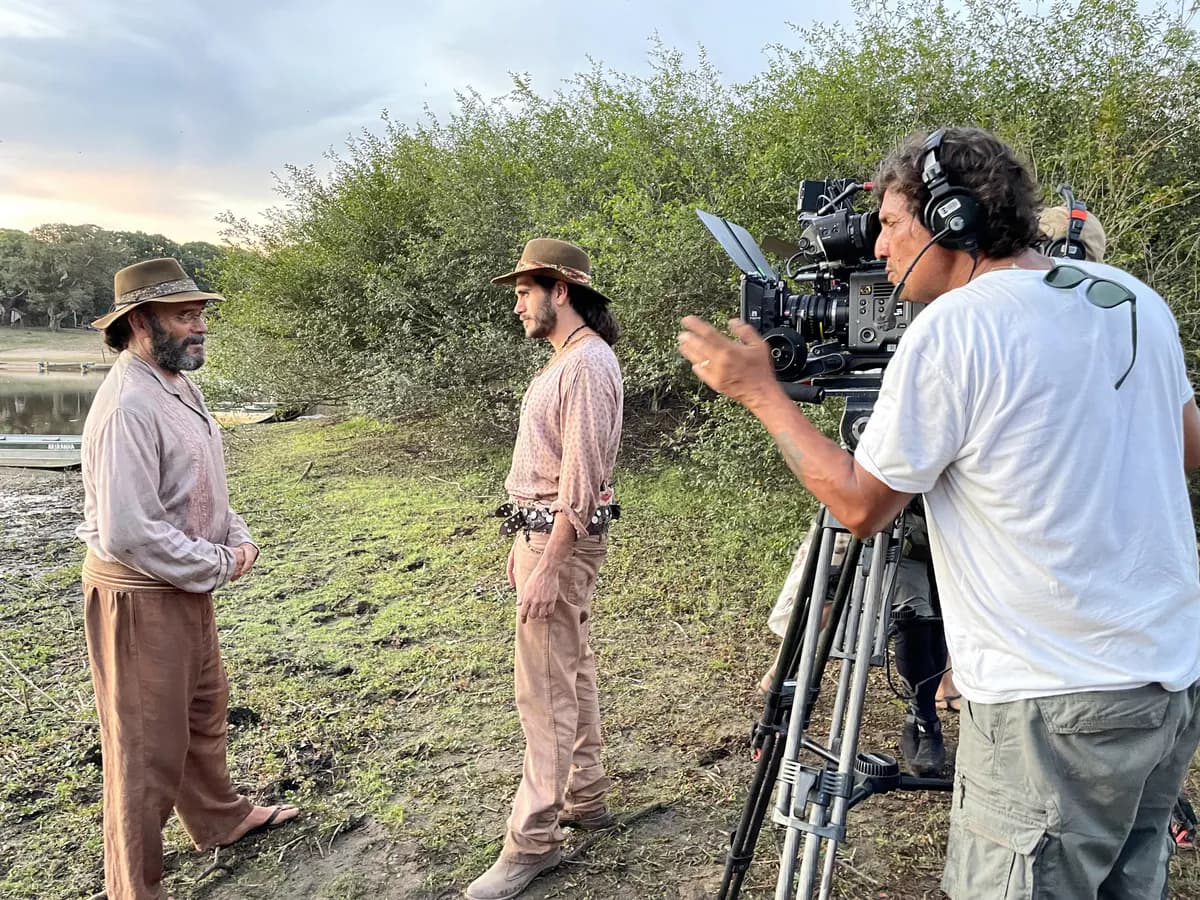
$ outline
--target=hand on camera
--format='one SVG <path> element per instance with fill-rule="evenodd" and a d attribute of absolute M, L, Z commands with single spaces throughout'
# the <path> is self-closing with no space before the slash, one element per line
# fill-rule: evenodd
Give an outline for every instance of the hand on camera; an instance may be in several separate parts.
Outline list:
<path fill-rule="evenodd" d="M 723 336 L 710 324 L 695 316 L 688 316 L 681 321 L 684 331 L 679 334 L 679 348 L 682 355 L 692 363 L 692 370 L 706 384 L 720 393 L 744 405 L 749 405 L 771 388 L 778 390 L 768 346 L 751 326 L 737 319 L 730 320 L 729 327 L 738 340 L 731 340 Z"/>

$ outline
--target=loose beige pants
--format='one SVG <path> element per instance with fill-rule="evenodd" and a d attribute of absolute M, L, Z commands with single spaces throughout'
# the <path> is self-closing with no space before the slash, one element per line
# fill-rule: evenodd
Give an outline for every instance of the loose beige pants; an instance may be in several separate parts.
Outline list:
<path fill-rule="evenodd" d="M 525 860 L 544 855 L 561 844 L 560 813 L 583 817 L 604 807 L 604 796 L 611 783 L 601 763 L 601 733 L 595 661 L 589 641 L 590 609 L 598 572 L 607 552 L 607 536 L 591 536 L 575 541 L 573 553 L 560 572 L 557 601 L 551 618 L 517 623 L 515 651 L 515 697 L 526 742 L 522 778 L 510 815 L 503 854 L 510 859 Z M 541 556 L 550 535 L 534 533 L 517 535 L 514 568 L 518 597 Z"/>
<path fill-rule="evenodd" d="M 83 585 L 85 628 L 99 720 L 103 765 L 103 799 L 106 893 L 109 900 L 158 900 L 163 896 L 162 830 L 173 807 L 198 849 L 209 849 L 229 833 L 250 813 L 251 803 L 233 789 L 226 763 L 228 683 L 220 656 L 211 596 L 151 586 L 145 576 L 90 558 L 85 565 Z"/>

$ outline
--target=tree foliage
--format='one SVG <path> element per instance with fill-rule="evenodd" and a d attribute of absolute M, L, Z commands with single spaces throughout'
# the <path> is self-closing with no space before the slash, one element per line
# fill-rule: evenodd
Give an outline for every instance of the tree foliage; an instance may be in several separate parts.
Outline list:
<path fill-rule="evenodd" d="M 174 256 L 203 289 L 211 289 L 208 271 L 222 255 L 221 247 L 205 242 L 176 243 L 163 235 L 106 230 L 94 225 L 45 224 L 27 233 L 12 229 L 0 230 L 0 322 L 7 322 L 7 312 L 17 306 L 27 322 L 58 328 L 70 316 L 75 324 L 86 323 L 108 310 L 113 303 L 113 273 L 127 265 L 155 257 Z"/>
<path fill-rule="evenodd" d="M 794 197 L 799 179 L 871 175 L 876 162 L 907 132 L 944 124 L 975 124 L 994 130 L 1027 157 L 1052 204 L 1057 183 L 1069 181 L 1109 230 L 1112 261 L 1151 281 L 1174 305 L 1192 362 L 1200 348 L 1197 253 L 1200 246 L 1200 59 L 1189 19 L 1164 11 L 1141 13 L 1133 0 L 1062 0 L 1030 11 L 1025 3 L 969 0 L 957 7 L 909 0 L 856 0 L 854 23 L 797 29 L 789 41 L 769 49 L 763 72 L 744 85 L 727 86 L 703 56 L 693 67 L 673 48 L 654 46 L 651 74 L 634 77 L 595 65 L 545 97 L 517 77 L 509 94 L 493 101 L 466 90 L 449 119 L 405 127 L 384 116 L 382 135 L 364 134 L 331 160 L 329 176 L 291 168 L 280 181 L 282 202 L 262 228 L 230 221 L 237 249 L 221 261 L 218 282 L 231 301 L 224 310 L 217 368 L 228 383 L 277 396 L 336 398 L 382 416 L 455 409 L 473 422 L 511 422 L 519 392 L 545 351 L 522 339 L 507 292 L 489 285 L 490 277 L 508 269 L 529 237 L 550 235 L 578 242 L 591 253 L 598 286 L 613 298 L 625 333 L 618 348 L 634 408 L 696 407 L 696 383 L 674 350 L 679 317 L 690 312 L 721 319 L 735 312 L 733 267 L 696 218 L 698 206 L 741 222 L 755 235 L 796 236 Z M 718 426 L 707 432 L 736 445 L 738 429 Z M 717 405 L 714 414 L 734 423 L 740 414 Z"/>

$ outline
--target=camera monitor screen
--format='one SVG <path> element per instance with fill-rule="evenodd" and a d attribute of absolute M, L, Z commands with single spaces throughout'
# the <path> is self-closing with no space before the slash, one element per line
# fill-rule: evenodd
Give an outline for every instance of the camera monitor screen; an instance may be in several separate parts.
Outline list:
<path fill-rule="evenodd" d="M 733 261 L 743 273 L 774 282 L 779 280 L 753 237 L 742 226 L 697 208 L 697 215 Z"/>

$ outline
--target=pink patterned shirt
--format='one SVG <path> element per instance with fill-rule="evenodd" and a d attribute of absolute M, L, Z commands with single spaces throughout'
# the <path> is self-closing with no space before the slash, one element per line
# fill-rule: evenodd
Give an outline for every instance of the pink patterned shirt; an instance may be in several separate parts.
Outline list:
<path fill-rule="evenodd" d="M 619 364 L 610 346 L 597 335 L 587 334 L 569 344 L 534 378 L 523 397 L 519 427 L 510 472 L 505 483 L 506 490 L 515 503 L 540 505 L 567 516 L 579 537 L 586 537 L 589 521 L 599 506 L 613 502 L 611 481 L 621 435 L 623 407 L 623 384 Z"/>
<path fill-rule="evenodd" d="M 224 584 L 234 572 L 233 547 L 251 540 L 244 520 L 229 508 L 220 428 L 209 415 L 200 391 L 184 376 L 169 380 L 129 350 L 122 352 L 96 394 L 83 430 L 82 473 L 85 490 L 84 520 L 75 533 L 99 559 L 122 564 L 186 592 L 208 593 Z"/>

